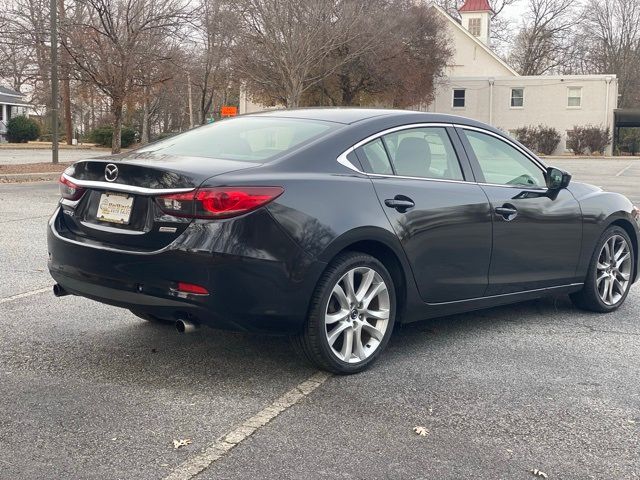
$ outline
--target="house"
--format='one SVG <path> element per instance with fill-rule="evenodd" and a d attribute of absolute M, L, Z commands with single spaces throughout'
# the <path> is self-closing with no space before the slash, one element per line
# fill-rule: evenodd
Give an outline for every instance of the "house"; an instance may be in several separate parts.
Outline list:
<path fill-rule="evenodd" d="M 484 122 L 511 133 L 520 127 L 542 124 L 557 129 L 563 137 L 555 153 L 564 153 L 566 149 L 566 132 L 575 126 L 594 125 L 608 127 L 612 133 L 616 128 L 618 81 L 615 75 L 561 75 L 521 76 L 490 48 L 492 10 L 487 0 L 467 0 L 460 10 L 461 23 L 453 18 L 438 6 L 434 6 L 435 11 L 444 18 L 455 51 L 444 78 L 437 83 L 434 100 L 422 109 L 427 111 L 460 115 Z M 611 144 L 606 153 L 611 154 L 612 148 Z"/>
<path fill-rule="evenodd" d="M 26 115 L 30 106 L 27 102 L 23 100 L 23 95 L 16 91 L 5 87 L 0 86 L 0 142 L 6 142 L 6 126 L 10 118 L 20 115 Z"/>

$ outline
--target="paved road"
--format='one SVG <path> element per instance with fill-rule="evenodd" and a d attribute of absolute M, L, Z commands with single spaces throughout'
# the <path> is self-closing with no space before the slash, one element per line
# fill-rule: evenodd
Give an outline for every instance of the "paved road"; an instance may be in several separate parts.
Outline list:
<path fill-rule="evenodd" d="M 529 479 L 533 468 L 546 472 L 551 479 L 633 479 L 640 475 L 640 290 L 635 286 L 627 304 L 615 315 L 603 316 L 576 311 L 564 297 L 423 322 L 397 330 L 384 356 L 371 370 L 353 377 L 332 377 L 198 475 L 196 479 L 291 478 L 388 478 L 463 479 L 472 478 Z M 181 465 L 191 465 L 204 449 L 315 372 L 298 361 L 285 339 L 204 330 L 193 336 L 176 336 L 171 329 L 147 324 L 123 310 L 72 297 L 57 299 L 47 292 L 11 299 L 15 295 L 51 285 L 46 269 L 45 225 L 58 197 L 54 184 L 0 185 L 0 320 L 4 334 L 0 336 L 0 479 L 57 479 L 61 478 L 132 479 L 162 478 Z M 576 179 L 589 178 L 638 198 L 640 169 L 630 168 L 617 177 L 626 164 L 603 166 L 572 160 L 559 165 L 574 172 Z M 176 451 L 171 441 L 188 437 L 194 443 Z M 419 424 L 430 432 L 421 438 L 411 431 Z"/>
<path fill-rule="evenodd" d="M 562 168 L 572 173 L 576 180 L 581 181 L 599 186 L 611 191 L 615 191 L 626 195 L 637 204 L 640 205 L 640 160 L 604 160 L 575 158 L 570 158 L 559 160 L 551 160 L 547 161 L 548 164 Z"/>
<path fill-rule="evenodd" d="M 42 149 L 16 149 L 0 148 L 0 165 L 7 164 L 15 164 L 42 163 L 51 162 L 52 158 L 52 154 L 50 150 Z M 69 162 L 76 161 L 88 158 L 95 158 L 99 156 L 109 155 L 111 153 L 106 149 L 61 149 L 59 152 L 59 158 L 60 162 Z"/>

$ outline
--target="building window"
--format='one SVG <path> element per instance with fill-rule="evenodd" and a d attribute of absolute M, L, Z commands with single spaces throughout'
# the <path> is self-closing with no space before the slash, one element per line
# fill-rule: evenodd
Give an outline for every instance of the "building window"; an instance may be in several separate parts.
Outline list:
<path fill-rule="evenodd" d="M 582 92 L 582 87 L 568 87 L 568 108 L 581 108 Z"/>
<path fill-rule="evenodd" d="M 468 29 L 471 34 L 477 37 L 480 37 L 481 33 L 481 19 L 479 18 L 472 18 L 470 19 L 469 20 Z"/>
<path fill-rule="evenodd" d="M 465 108 L 466 92 L 464 89 L 456 89 L 454 90 L 453 91 L 453 107 L 456 108 Z"/>
<path fill-rule="evenodd" d="M 515 88 L 511 89 L 511 107 L 514 108 L 520 108 L 524 107 L 524 89 L 522 88 Z"/>

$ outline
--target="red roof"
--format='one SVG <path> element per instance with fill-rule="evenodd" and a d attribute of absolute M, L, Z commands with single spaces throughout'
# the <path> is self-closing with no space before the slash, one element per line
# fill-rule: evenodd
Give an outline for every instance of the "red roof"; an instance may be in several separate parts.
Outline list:
<path fill-rule="evenodd" d="M 459 12 L 480 12 L 489 11 L 493 12 L 488 0 L 466 0 L 463 6 L 459 10 Z"/>

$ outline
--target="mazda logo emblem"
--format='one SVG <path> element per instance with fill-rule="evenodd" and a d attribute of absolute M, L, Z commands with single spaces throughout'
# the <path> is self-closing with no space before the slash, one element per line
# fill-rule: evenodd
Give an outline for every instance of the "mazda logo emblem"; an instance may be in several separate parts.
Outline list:
<path fill-rule="evenodd" d="M 113 182 L 117 179 L 119 171 L 118 172 L 118 167 L 114 164 L 108 164 L 105 168 L 105 179 L 109 182 Z"/>

